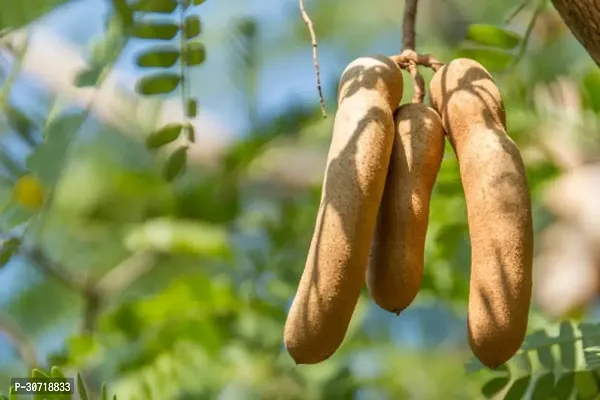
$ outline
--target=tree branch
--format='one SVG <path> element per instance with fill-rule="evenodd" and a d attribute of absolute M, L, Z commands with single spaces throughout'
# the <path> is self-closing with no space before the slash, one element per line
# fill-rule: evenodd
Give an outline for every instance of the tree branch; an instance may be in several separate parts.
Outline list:
<path fill-rule="evenodd" d="M 419 65 L 418 61 L 419 57 L 416 51 L 416 21 L 418 0 L 405 0 L 402 31 L 402 52 L 400 57 L 405 59 L 398 63 L 403 68 L 408 70 L 413 80 L 413 103 L 422 103 L 425 95 L 425 82 L 417 67 Z"/>
<path fill-rule="evenodd" d="M 416 50 L 416 24 L 417 6 L 418 0 L 405 0 L 405 4 L 403 20 L 403 29 L 402 46 L 402 50 Z"/>
<path fill-rule="evenodd" d="M 600 21 L 600 1 L 596 0 L 552 0 L 552 3 L 559 14 L 574 36 L 579 41 L 596 64 L 600 66 L 600 24 L 596 21 Z"/>
<path fill-rule="evenodd" d="M 99 314 L 101 310 L 102 302 L 103 298 L 94 283 L 90 282 L 86 287 L 83 293 L 85 306 L 84 306 L 83 319 L 81 329 L 82 333 L 87 334 L 93 334 Z"/>
<path fill-rule="evenodd" d="M 84 293 L 87 285 L 84 281 L 73 274 L 64 266 L 52 260 L 38 247 L 34 247 L 29 249 L 21 248 L 20 253 L 31 262 L 31 263 L 45 274 L 53 278 L 79 293 Z"/>

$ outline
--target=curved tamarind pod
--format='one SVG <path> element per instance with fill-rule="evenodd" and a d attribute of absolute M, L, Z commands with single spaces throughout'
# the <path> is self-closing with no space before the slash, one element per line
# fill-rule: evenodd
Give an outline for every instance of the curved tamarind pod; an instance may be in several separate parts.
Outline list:
<path fill-rule="evenodd" d="M 297 364 L 309 364 L 321 362 L 331 356 L 341 345 L 364 283 L 370 245 L 375 227 L 380 202 L 383 192 L 394 137 L 393 111 L 400 101 L 403 90 L 403 80 L 400 68 L 385 56 L 361 57 L 350 63 L 342 74 L 338 94 L 338 109 L 335 116 L 333 132 L 323 184 L 321 201 L 306 263 L 297 291 L 286 321 L 284 332 L 284 345 Z"/>
<path fill-rule="evenodd" d="M 420 288 L 423 274 L 425 240 L 428 224 L 431 194 L 440 168 L 444 152 L 444 130 L 438 113 L 434 109 L 420 103 L 402 105 L 395 113 L 395 137 L 383 196 L 380 207 L 376 231 L 372 245 L 370 263 L 367 269 L 367 285 L 370 295 L 380 307 L 391 312 L 398 314 L 412 303 Z"/>
<path fill-rule="evenodd" d="M 527 328 L 532 286 L 533 237 L 531 202 L 524 165 L 520 153 L 512 139 L 506 134 L 504 106 L 498 89 L 488 71 L 477 62 L 467 59 L 456 59 L 443 67 L 434 75 L 430 83 L 430 95 L 432 104 L 442 118 L 443 124 L 458 159 L 461 179 L 465 195 L 471 244 L 471 273 L 468 318 L 468 336 L 470 347 L 477 358 L 488 367 L 494 368 L 506 362 L 516 353 L 523 341 Z"/>

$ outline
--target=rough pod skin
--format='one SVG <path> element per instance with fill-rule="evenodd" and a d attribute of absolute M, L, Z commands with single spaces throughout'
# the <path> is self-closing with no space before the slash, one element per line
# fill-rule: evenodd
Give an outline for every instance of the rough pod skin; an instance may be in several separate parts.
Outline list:
<path fill-rule="evenodd" d="M 514 355 L 522 343 L 526 332 L 532 287 L 533 238 L 530 196 L 523 161 L 515 144 L 506 134 L 504 108 L 499 91 L 491 76 L 482 65 L 470 59 L 456 59 L 443 67 L 433 77 L 430 84 L 431 103 L 441 116 L 444 127 L 458 159 L 461 179 L 465 195 L 471 244 L 471 273 L 468 318 L 468 338 L 472 350 L 482 363 L 489 367 L 494 368 L 504 363 Z"/>
<path fill-rule="evenodd" d="M 307 259 L 297 292 L 288 315 L 284 331 L 284 343 L 288 352 L 297 364 L 311 364 L 320 362 L 331 356 L 342 343 L 365 280 L 365 271 L 390 157 L 394 136 L 393 111 L 400 101 L 403 89 L 403 82 L 400 68 L 386 56 L 362 57 L 350 63 L 342 74 L 338 94 L 338 108 L 335 117 L 331 142 L 322 190 L 321 202 Z"/>
<path fill-rule="evenodd" d="M 444 151 L 444 130 L 438 113 L 426 105 L 419 103 L 402 105 L 395 113 L 395 137 L 383 197 L 381 202 L 375 236 L 372 244 L 370 264 L 367 269 L 367 285 L 371 296 L 381 308 L 397 314 L 409 306 L 416 296 L 420 288 L 423 275 L 425 241 L 428 223 L 431 193 L 439 171 Z"/>

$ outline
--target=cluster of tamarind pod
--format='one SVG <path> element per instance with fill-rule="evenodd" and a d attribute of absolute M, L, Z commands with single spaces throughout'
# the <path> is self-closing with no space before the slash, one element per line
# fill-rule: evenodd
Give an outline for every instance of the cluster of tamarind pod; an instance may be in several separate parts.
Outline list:
<path fill-rule="evenodd" d="M 508 361 L 519 349 L 526 333 L 532 288 L 533 235 L 530 196 L 522 157 L 513 140 L 507 135 L 504 107 L 499 91 L 488 71 L 477 62 L 469 59 L 456 59 L 438 69 L 429 83 L 431 107 L 418 101 L 400 105 L 405 87 L 399 63 L 386 56 L 360 57 L 348 65 L 341 76 L 338 92 L 338 107 L 335 117 L 316 224 L 303 273 L 285 324 L 284 345 L 296 364 L 312 364 L 322 362 L 334 354 L 343 341 L 365 281 L 370 295 L 381 308 L 397 314 L 408 307 L 418 294 L 423 276 L 425 241 L 428 225 L 431 194 L 440 168 L 447 137 L 458 158 L 461 183 L 465 194 L 471 249 L 471 273 L 467 322 L 468 342 L 475 356 L 485 365 L 494 368 Z"/>

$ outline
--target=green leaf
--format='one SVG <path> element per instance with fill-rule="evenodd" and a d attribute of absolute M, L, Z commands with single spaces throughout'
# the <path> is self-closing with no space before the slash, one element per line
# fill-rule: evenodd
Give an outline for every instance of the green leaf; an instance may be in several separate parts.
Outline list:
<path fill-rule="evenodd" d="M 507 385 L 510 380 L 510 377 L 497 377 L 489 381 L 482 387 L 481 391 L 482 395 L 486 398 L 492 398 L 498 393 Z"/>
<path fill-rule="evenodd" d="M 136 59 L 136 64 L 141 67 L 150 68 L 168 68 L 173 66 L 177 61 L 180 55 L 179 50 L 175 48 L 170 47 L 168 48 L 152 48 L 143 53 L 138 55 Z"/>
<path fill-rule="evenodd" d="M 195 129 L 193 125 L 190 124 L 185 127 L 185 129 L 187 138 L 191 143 L 195 143 L 196 137 L 195 133 Z"/>
<path fill-rule="evenodd" d="M 251 18 L 243 18 L 239 20 L 237 26 L 237 30 L 240 34 L 249 39 L 254 39 L 256 35 L 257 31 L 257 23 L 255 19 Z"/>
<path fill-rule="evenodd" d="M 14 386 L 11 386 L 9 392 L 8 400 L 19 400 L 19 397 L 15 392 Z"/>
<path fill-rule="evenodd" d="M 590 399 L 594 398 L 598 393 L 598 387 L 594 378 L 591 372 L 587 371 L 576 371 L 575 374 L 575 385 L 576 391 L 579 396 L 584 399 Z"/>
<path fill-rule="evenodd" d="M 199 5 L 204 3 L 206 1 L 204 0 L 193 0 L 193 4 L 195 5 Z"/>
<path fill-rule="evenodd" d="M 462 48 L 457 51 L 457 58 L 469 58 L 477 61 L 490 71 L 498 71 L 506 69 L 510 64 L 513 57 L 511 54 L 501 50 L 480 48 Z"/>
<path fill-rule="evenodd" d="M 493 25 L 483 24 L 473 24 L 468 27 L 466 39 L 478 44 L 490 46 L 503 49 L 511 49 L 519 45 L 522 39 L 522 37 L 516 33 Z"/>
<path fill-rule="evenodd" d="M 35 145 L 35 141 L 34 137 L 35 133 L 35 124 L 20 110 L 9 103 L 4 106 L 4 110 L 9 124 L 14 131 L 25 141 L 30 145 Z"/>
<path fill-rule="evenodd" d="M 176 0 L 139 0 L 131 6 L 134 11 L 146 12 L 161 13 L 171 14 L 176 8 L 177 4 Z"/>
<path fill-rule="evenodd" d="M 190 39 L 198 36 L 201 32 L 201 23 L 199 17 L 195 15 L 191 15 L 186 18 L 184 24 L 184 35 L 186 39 Z"/>
<path fill-rule="evenodd" d="M 523 400 L 524 396 L 527 391 L 531 378 L 531 376 L 524 376 L 514 381 L 511 387 L 504 398 L 504 400 Z"/>
<path fill-rule="evenodd" d="M 101 393 L 100 400 L 108 400 L 108 398 L 107 387 L 106 382 L 103 382 L 101 386 Z"/>
<path fill-rule="evenodd" d="M 64 374 L 60 368 L 56 366 L 52 366 L 51 370 L 50 371 L 50 376 L 53 378 L 65 378 Z M 71 395 L 66 394 L 64 395 L 58 395 L 56 396 L 56 400 L 69 400 L 71 399 Z"/>
<path fill-rule="evenodd" d="M 10 238 L 2 243 L 2 247 L 0 249 L 0 268 L 6 266 L 20 246 L 21 242 L 20 238 Z"/>
<path fill-rule="evenodd" d="M 543 368 L 550 370 L 554 369 L 555 365 L 555 361 L 550 346 L 555 340 L 551 339 L 545 331 L 541 330 L 542 331 L 537 331 L 530 335 L 530 337 L 533 343 L 538 343 L 540 347 L 536 351 L 538 359 Z"/>
<path fill-rule="evenodd" d="M 600 112 L 600 71 L 596 66 L 583 76 L 581 82 L 583 95 L 587 98 L 587 102 L 590 108 L 592 108 L 596 113 Z"/>
<path fill-rule="evenodd" d="M 147 136 L 146 141 L 146 147 L 152 149 L 161 147 L 176 140 L 179 136 L 183 126 L 179 123 L 172 123 L 164 126 L 163 127 Z"/>
<path fill-rule="evenodd" d="M 163 218 L 159 218 L 147 221 L 130 231 L 125 239 L 125 246 L 132 251 L 155 251 L 202 255 L 220 255 L 228 250 L 228 236 L 226 231 L 222 226 L 189 220 L 178 220 Z"/>
<path fill-rule="evenodd" d="M 584 349 L 584 356 L 586 361 L 586 365 L 587 369 L 592 370 L 600 369 L 600 349 L 599 345 L 594 347 Z"/>
<path fill-rule="evenodd" d="M 40 179 L 45 187 L 54 187 L 61 175 L 63 164 L 68 156 L 69 146 L 84 120 L 84 113 L 80 112 L 73 113 L 72 112 L 59 114 L 48 121 L 44 131 L 44 142 L 35 149 L 33 153 L 29 156 L 26 163 L 29 169 L 33 171 Z"/>
<path fill-rule="evenodd" d="M 55 366 L 53 366 L 50 371 L 50 376 L 54 378 L 65 378 L 65 376 L 64 374 L 59 367 Z"/>
<path fill-rule="evenodd" d="M 77 388 L 79 396 L 81 400 L 88 400 L 88 393 L 87 388 L 83 379 L 80 373 L 77 373 Z"/>
<path fill-rule="evenodd" d="M 590 351 L 589 349 L 600 347 L 600 325 L 591 323 L 580 323 L 577 328 L 581 331 L 582 339 L 582 344 L 584 351 L 584 356 L 587 368 L 590 369 L 594 369 L 593 364 L 597 363 L 599 358 L 598 355 L 598 351 Z"/>
<path fill-rule="evenodd" d="M 75 78 L 75 83 L 74 81 L 75 86 L 80 88 L 85 87 L 89 87 L 94 86 L 98 83 L 99 79 L 105 69 L 101 67 L 91 67 L 93 68 L 83 70 L 78 72 Z"/>
<path fill-rule="evenodd" d="M 32 369 L 32 374 L 30 375 L 34 378 L 50 378 L 50 375 L 37 368 L 33 368 L 35 369 Z"/>
<path fill-rule="evenodd" d="M 192 98 L 188 98 L 186 104 L 186 116 L 190 118 L 195 118 L 197 115 L 197 101 Z"/>
<path fill-rule="evenodd" d="M 524 351 L 518 354 L 511 360 L 511 364 L 515 369 L 524 373 L 525 374 L 530 375 L 532 371 L 532 366 L 529 352 Z"/>
<path fill-rule="evenodd" d="M 112 0 L 113 6 L 117 14 L 120 18 L 122 23 L 123 23 L 123 27 L 127 28 L 132 26 L 134 22 L 133 13 L 126 0 Z"/>
<path fill-rule="evenodd" d="M 63 4 L 67 3 L 69 0 L 30 0 L 26 1 L 4 0 L 0 0 L 0 10 L 3 10 L 0 14 L 0 29 L 4 29 L 8 28 L 17 29 L 26 25 L 41 17 L 45 14 L 51 12 Z"/>
<path fill-rule="evenodd" d="M 163 168 L 163 178 L 168 181 L 172 181 L 182 173 L 185 169 L 187 162 L 187 146 L 181 146 L 174 151 L 169 157 L 166 162 Z"/>
<path fill-rule="evenodd" d="M 199 42 L 195 42 L 188 44 L 185 54 L 185 64 L 188 66 L 194 66 L 202 64 L 206 58 L 206 52 L 205 48 L 203 44 Z"/>
<path fill-rule="evenodd" d="M 560 377 L 556 383 L 554 391 L 554 398 L 557 400 L 566 400 L 570 399 L 572 393 L 575 386 L 575 372 L 570 371 L 564 374 Z"/>
<path fill-rule="evenodd" d="M 25 209 L 25 208 L 13 203 L 8 205 L 0 214 L 0 231 L 6 232 L 12 229 L 22 225 L 31 220 L 34 214 L 32 210 Z"/>
<path fill-rule="evenodd" d="M 173 92 L 178 86 L 181 80 L 181 76 L 174 73 L 165 72 L 156 74 L 148 75 L 140 79 L 136 85 L 136 89 L 140 94 L 147 95 L 167 94 Z"/>
<path fill-rule="evenodd" d="M 178 25 L 170 22 L 139 22 L 134 25 L 132 31 L 132 36 L 139 38 L 145 39 L 166 40 L 170 40 L 174 38 L 177 34 L 179 30 Z"/>
<path fill-rule="evenodd" d="M 571 323 L 567 322 L 562 322 L 560 327 L 560 331 L 558 339 L 557 339 L 560 343 L 560 355 L 561 363 L 564 368 L 568 370 L 574 370 L 576 365 L 576 351 L 575 336 L 574 329 Z"/>
<path fill-rule="evenodd" d="M 545 400 L 549 399 L 554 392 L 555 386 L 555 378 L 553 372 L 547 372 L 536 379 L 534 388 L 533 392 L 531 396 L 531 400 Z"/>

